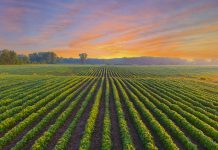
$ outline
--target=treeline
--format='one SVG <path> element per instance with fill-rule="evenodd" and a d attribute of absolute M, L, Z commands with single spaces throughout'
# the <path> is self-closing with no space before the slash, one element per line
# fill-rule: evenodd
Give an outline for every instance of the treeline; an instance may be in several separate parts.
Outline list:
<path fill-rule="evenodd" d="M 29 58 L 27 56 L 23 55 L 17 55 L 16 52 L 9 50 L 1 50 L 0 53 L 0 64 L 6 65 L 9 64 L 22 64 L 29 63 Z"/>
<path fill-rule="evenodd" d="M 38 52 L 40 53 L 35 53 L 29 54 L 29 59 L 31 63 L 40 63 L 53 64 L 58 62 L 58 58 L 56 54 L 53 52 Z"/>
<path fill-rule="evenodd" d="M 218 65 L 218 59 L 214 59 L 209 61 L 202 59 L 195 60 L 191 61 L 186 61 L 188 60 L 178 58 L 158 57 L 137 57 L 127 58 L 125 57 L 121 58 L 103 59 L 91 58 L 87 59 L 83 59 L 83 58 L 80 53 L 80 58 L 68 58 L 58 57 L 56 53 L 52 52 L 42 52 L 34 53 L 27 55 L 17 55 L 15 51 L 7 50 L 0 50 L 0 64 L 4 65 L 11 64 L 63 64 L 98 64 L 119 65 Z M 86 53 L 81 53 L 84 54 Z"/>
<path fill-rule="evenodd" d="M 58 63 L 58 59 L 57 55 L 53 52 L 42 52 L 34 53 L 27 55 L 19 55 L 14 51 L 4 49 L 6 50 L 0 50 L 0 64 L 3 65 L 8 65 L 21 64 L 36 63 L 51 64 Z"/>

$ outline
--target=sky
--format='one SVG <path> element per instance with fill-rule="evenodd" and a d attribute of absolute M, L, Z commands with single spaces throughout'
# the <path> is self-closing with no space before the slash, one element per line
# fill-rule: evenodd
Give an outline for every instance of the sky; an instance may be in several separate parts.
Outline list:
<path fill-rule="evenodd" d="M 214 59 L 218 58 L 218 0 L 0 0 L 0 49 L 9 49 L 14 50 L 18 53 L 22 53 L 26 54 L 43 51 L 53 51 L 62 57 L 78 57 L 79 53 L 87 53 L 89 58 L 107 58 L 130 57 L 146 56 L 165 57 L 174 57 L 190 59 Z"/>

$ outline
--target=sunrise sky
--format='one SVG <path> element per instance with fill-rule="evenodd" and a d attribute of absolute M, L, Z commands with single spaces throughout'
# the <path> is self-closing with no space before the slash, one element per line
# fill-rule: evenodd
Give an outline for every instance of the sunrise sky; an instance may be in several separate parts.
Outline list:
<path fill-rule="evenodd" d="M 128 57 L 144 56 L 177 57 L 190 59 L 197 58 L 206 58 L 204 59 L 218 58 L 218 0 L 0 0 L 0 49 L 11 49 L 21 53 L 27 54 L 32 52 L 45 51 L 55 51 L 59 56 L 68 57 L 78 57 L 79 53 L 84 52 L 88 53 L 88 57 L 97 58 Z"/>

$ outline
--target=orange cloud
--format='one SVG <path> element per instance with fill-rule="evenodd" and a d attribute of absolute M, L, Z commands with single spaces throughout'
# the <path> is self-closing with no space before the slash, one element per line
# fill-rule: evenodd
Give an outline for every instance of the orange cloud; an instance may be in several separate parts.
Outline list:
<path fill-rule="evenodd" d="M 36 2 L 21 3 L 27 7 L 21 6 L 13 5 L 0 11 L 4 15 L 0 15 L 0 19 L 5 21 L 0 23 L 2 26 L 0 33 L 4 32 L 11 38 L 0 37 L 0 44 L 13 49 L 30 49 L 19 52 L 28 53 L 38 51 L 45 51 L 54 50 L 59 55 L 65 57 L 78 57 L 79 53 L 84 52 L 88 53 L 89 57 L 109 58 L 114 57 L 146 56 L 144 55 L 155 56 L 177 57 L 192 58 L 190 57 L 202 58 L 213 58 L 218 56 L 213 53 L 218 53 L 217 49 L 218 27 L 217 17 L 214 15 L 218 6 L 216 2 L 210 1 L 202 1 L 198 3 L 192 0 L 188 0 L 189 6 L 184 2 L 177 2 L 168 1 L 162 6 L 163 2 L 146 1 L 145 3 L 139 2 L 143 5 L 136 4 L 133 6 L 131 2 L 108 1 L 104 2 L 97 1 L 90 3 L 85 1 L 80 3 L 76 2 L 65 3 L 57 2 L 52 5 L 52 11 L 50 12 L 48 20 L 42 20 L 43 23 L 35 22 L 38 28 L 32 31 L 30 25 L 27 34 L 25 34 L 26 30 L 23 26 L 26 22 L 35 25 L 29 21 L 25 14 L 32 15 L 41 14 L 43 10 L 41 4 L 39 10 Z M 14 4 L 16 0 L 10 0 L 10 3 Z M 35 7 L 34 11 L 28 7 Z M 21 33 L 17 34 L 12 34 L 16 31 Z M 151 3 L 153 7 L 150 7 Z"/>

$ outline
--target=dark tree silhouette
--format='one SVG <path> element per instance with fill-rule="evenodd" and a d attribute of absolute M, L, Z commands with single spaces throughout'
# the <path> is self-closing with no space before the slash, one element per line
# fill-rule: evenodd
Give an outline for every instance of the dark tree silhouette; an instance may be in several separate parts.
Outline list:
<path fill-rule="evenodd" d="M 26 64 L 30 63 L 29 57 L 25 55 L 21 54 L 17 55 L 18 59 L 18 63 L 21 64 Z"/>
<path fill-rule="evenodd" d="M 17 64 L 18 63 L 18 59 L 17 55 L 14 51 L 5 49 L 3 50 L 1 50 L 0 53 L 0 64 Z"/>
<path fill-rule="evenodd" d="M 88 55 L 85 53 L 81 53 L 80 55 L 79 53 L 81 64 L 84 64 L 86 61 Z"/>
<path fill-rule="evenodd" d="M 29 54 L 29 58 L 32 63 L 42 63 L 53 64 L 57 62 L 57 55 L 53 52 L 38 52 L 40 53 L 35 53 Z"/>

